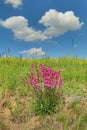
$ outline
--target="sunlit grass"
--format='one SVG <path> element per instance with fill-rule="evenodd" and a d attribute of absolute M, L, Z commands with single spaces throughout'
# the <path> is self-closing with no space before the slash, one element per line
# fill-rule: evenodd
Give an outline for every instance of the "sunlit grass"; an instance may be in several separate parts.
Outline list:
<path fill-rule="evenodd" d="M 18 58 L 12 57 L 14 58 L 6 57 L 4 58 L 0 58 L 0 88 L 2 88 L 7 90 L 16 88 L 20 83 L 19 77 L 21 76 L 19 75 L 27 75 L 25 74 L 31 71 L 31 64 L 43 64 L 41 63 L 48 65 L 46 66 L 50 66 L 55 69 L 61 69 L 62 71 L 62 75 L 65 81 L 64 84 L 65 87 L 66 85 L 67 89 L 69 88 L 71 89 L 72 87 L 77 88 L 81 87 L 81 85 L 86 84 L 87 78 L 87 59 L 83 59 L 67 57 L 57 58 L 37 58 L 39 59 L 32 58 L 28 59 L 30 58 Z"/>
<path fill-rule="evenodd" d="M 4 103 L 9 109 L 12 115 L 12 118 L 13 122 L 17 123 L 17 121 L 20 122 L 25 123 L 30 122 L 31 118 L 35 116 L 31 108 L 30 100 L 33 100 L 33 95 L 31 89 L 31 88 L 23 86 L 23 85 L 20 80 L 20 76 L 26 77 L 26 74 L 31 71 L 31 65 L 34 64 L 46 64 L 46 66 L 50 66 L 56 70 L 62 69 L 62 76 L 64 80 L 63 86 L 62 87 L 63 93 L 63 97 L 65 101 L 64 105 L 60 100 L 60 102 L 56 115 L 54 113 L 54 116 L 50 117 L 48 122 L 48 117 L 45 118 L 47 119 L 41 118 L 40 120 L 38 119 L 40 123 L 38 127 L 38 120 L 36 124 L 38 130 L 43 130 L 43 127 L 41 127 L 41 125 L 45 127 L 45 130 L 47 125 L 47 130 L 51 129 L 53 130 L 57 130 L 57 124 L 61 124 L 62 122 L 62 125 L 58 125 L 63 129 L 61 130 L 87 130 L 87 112 L 86 114 L 87 108 L 87 104 L 86 106 L 87 100 L 87 59 L 81 59 L 76 57 L 74 58 L 70 57 L 52 58 L 49 57 L 45 58 L 26 58 L 6 57 L 1 57 L 0 60 L 0 96 L 2 100 L 5 98 L 6 102 Z M 30 128 L 24 127 L 22 130 L 26 129 L 27 130 Z M 51 127 L 50 122 L 54 121 L 52 126 Z M 2 126 L 5 126 L 4 122 Z M 27 124 L 27 126 L 29 125 L 31 124 Z M 13 100 L 13 105 L 12 103 Z M 13 108 L 14 105 L 14 110 Z M 30 129 L 31 130 L 34 128 Z"/>

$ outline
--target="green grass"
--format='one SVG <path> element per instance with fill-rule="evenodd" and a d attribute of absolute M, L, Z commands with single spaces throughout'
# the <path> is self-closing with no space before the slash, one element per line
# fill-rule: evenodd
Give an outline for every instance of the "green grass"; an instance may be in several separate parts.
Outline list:
<path fill-rule="evenodd" d="M 35 123 L 35 130 L 44 130 L 44 129 L 48 130 L 52 129 L 53 130 L 58 130 L 57 125 L 59 125 L 59 130 L 83 130 L 87 130 L 87 115 L 86 111 L 87 95 L 87 59 L 82 59 L 69 57 L 53 58 L 26 58 L 6 57 L 1 57 L 0 60 L 0 97 L 3 101 L 5 97 L 7 101 L 8 99 L 9 105 L 4 104 L 9 108 L 11 115 L 12 120 L 9 121 L 16 120 L 16 123 L 17 128 L 22 129 L 21 125 L 23 126 L 23 130 L 33 130 L 33 128 L 26 128 L 31 124 L 28 124 L 31 119 L 35 116 L 31 108 L 31 102 L 33 99 L 31 88 L 24 87 L 20 80 L 21 75 L 25 77 L 28 72 L 32 71 L 31 69 L 31 65 L 34 64 L 45 64 L 48 66 L 50 66 L 55 69 L 61 69 L 62 71 L 62 76 L 64 79 L 63 88 L 62 86 L 63 92 L 63 96 L 65 100 L 65 104 L 60 103 L 60 109 L 58 109 L 56 114 L 52 115 L 49 120 L 49 122 L 47 125 L 48 119 L 48 117 L 37 119 Z M 17 121 L 20 121 L 22 124 L 18 127 Z M 13 109 L 12 105 L 12 101 L 16 104 Z M 52 126 L 51 127 L 50 122 L 54 121 Z M 22 101 L 20 100 L 24 100 L 23 104 L 21 103 Z M 3 126 L 7 125 L 8 124 L 3 124 Z M 24 104 L 25 102 L 25 106 L 24 108 Z M 23 123 L 22 119 L 24 119 Z M 1 108 L 3 107 L 2 105 Z"/>

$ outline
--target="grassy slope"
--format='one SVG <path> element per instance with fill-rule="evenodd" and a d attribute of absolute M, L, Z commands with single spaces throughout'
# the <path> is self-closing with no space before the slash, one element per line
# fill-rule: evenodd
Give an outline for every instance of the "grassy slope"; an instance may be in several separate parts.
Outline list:
<path fill-rule="evenodd" d="M 50 128 L 50 123 L 53 119 L 53 124 L 54 124 L 51 128 L 53 129 L 51 130 L 55 130 L 58 128 L 56 128 L 58 124 L 56 123 L 60 122 L 59 124 L 60 130 L 64 129 L 65 130 L 69 130 L 67 129 L 74 130 L 83 130 L 87 129 L 86 120 L 87 122 L 86 117 L 87 115 L 80 111 L 79 108 L 85 111 L 85 107 L 82 107 L 85 102 L 86 105 L 87 101 L 87 100 L 85 100 L 87 97 L 87 59 L 83 59 L 67 57 L 57 58 L 59 59 L 49 58 L 32 59 L 24 58 L 25 59 L 17 58 L 13 57 L 13 58 L 8 57 L 6 58 L 0 58 L 0 95 L 1 99 L 2 97 L 7 99 L 7 103 L 5 108 L 8 106 L 10 106 L 12 111 L 12 108 L 10 98 L 11 96 L 14 97 L 13 102 L 16 102 L 16 107 L 18 103 L 20 107 L 19 99 L 20 100 L 20 94 L 24 96 L 22 100 L 25 98 L 26 102 L 27 105 L 28 103 L 28 96 L 25 96 L 29 90 L 22 85 L 20 80 L 19 79 L 20 75 L 26 76 L 26 73 L 31 71 L 31 64 L 42 64 L 42 63 L 52 67 L 55 69 L 61 69 L 62 71 L 62 76 L 64 79 L 63 89 L 63 93 L 65 100 L 65 107 L 60 110 L 58 114 L 57 114 L 53 117 L 54 118 L 50 117 L 48 125 L 48 126 L 47 125 L 48 116 L 46 120 L 42 119 L 39 121 L 37 121 L 37 123 L 35 127 L 39 127 L 34 130 L 38 130 L 40 126 L 41 127 L 40 130 L 44 130 L 41 126 L 40 124 L 42 123 L 43 127 L 47 126 L 48 128 L 46 129 L 49 130 Z M 16 123 L 18 122 L 20 116 L 21 116 L 20 108 L 19 106 L 18 112 L 15 113 L 15 109 L 13 112 L 13 116 Z M 1 116 L 1 124 L 3 124 L 1 129 L 5 127 L 2 121 L 3 121 L 4 116 Z M 23 130 L 25 130 L 24 127 L 27 130 L 33 130 L 33 128 L 31 128 L 27 129 L 27 127 L 23 126 Z M 23 119 L 26 115 L 27 111 L 26 109 L 27 109 L 25 106 L 25 114 L 24 112 Z M 74 114 L 75 115 L 71 114 L 72 117 L 71 118 L 68 114 L 69 112 Z M 68 105 L 70 109 L 65 109 L 67 105 Z M 30 118 L 26 120 L 30 120 L 32 114 L 29 114 Z M 79 101 L 81 105 L 79 106 L 78 107 Z M 21 106 L 21 109 L 23 109 L 23 106 Z M 31 126 L 32 126 L 33 121 L 32 121 Z M 33 120 L 37 120 L 38 119 L 33 119 Z M 18 128 L 13 127 L 16 129 Z M 79 112 L 80 114 L 80 115 L 78 114 Z M 19 129 L 21 127 L 20 125 Z M 57 115 L 59 114 L 60 116 Z M 75 121 L 76 123 L 73 122 Z M 71 110 L 72 108 L 72 112 Z"/>

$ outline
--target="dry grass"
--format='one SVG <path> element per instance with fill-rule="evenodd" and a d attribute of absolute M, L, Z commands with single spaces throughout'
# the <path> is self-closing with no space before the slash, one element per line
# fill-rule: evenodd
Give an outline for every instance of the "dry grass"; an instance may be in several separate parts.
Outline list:
<path fill-rule="evenodd" d="M 64 58 L 54 59 L 50 58 L 44 59 L 46 58 L 38 59 L 28 59 L 8 58 L 0 58 L 0 130 L 87 130 L 87 61 L 86 59 L 70 58 Z M 21 75 L 26 76 L 26 73 L 31 71 L 30 66 L 30 65 L 34 63 L 35 64 L 45 63 L 43 64 L 49 65 L 55 69 L 59 69 L 59 68 L 63 71 L 62 75 L 65 81 L 64 80 L 63 89 L 63 96 L 64 100 L 63 104 L 60 100 L 60 104 L 57 106 L 55 114 L 44 116 L 38 116 L 34 113 L 32 108 L 33 94 L 30 88 L 26 88 L 22 85 L 20 79 L 19 81 L 19 76 Z"/>

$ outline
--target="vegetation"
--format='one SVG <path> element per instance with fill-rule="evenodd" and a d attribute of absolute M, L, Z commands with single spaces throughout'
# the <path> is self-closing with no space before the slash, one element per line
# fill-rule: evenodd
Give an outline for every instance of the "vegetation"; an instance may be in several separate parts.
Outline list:
<path fill-rule="evenodd" d="M 59 130 L 87 130 L 87 59 L 82 59 L 69 57 L 53 58 L 28 58 L 4 57 L 0 57 L 0 129 L 3 130 L 19 130 L 17 129 L 26 130 Z M 64 81 L 62 87 L 62 97 L 56 107 L 56 112 L 49 115 L 39 116 L 37 116 L 34 112 L 32 108 L 33 108 L 34 98 L 34 91 L 32 91 L 32 89 L 31 85 L 27 87 L 28 86 L 23 85 L 20 79 L 21 75 L 26 78 L 27 73 L 32 72 L 31 67 L 32 64 L 37 64 L 35 65 L 44 64 L 51 67 L 55 70 L 61 70 L 62 72 L 61 76 L 63 77 Z"/>

